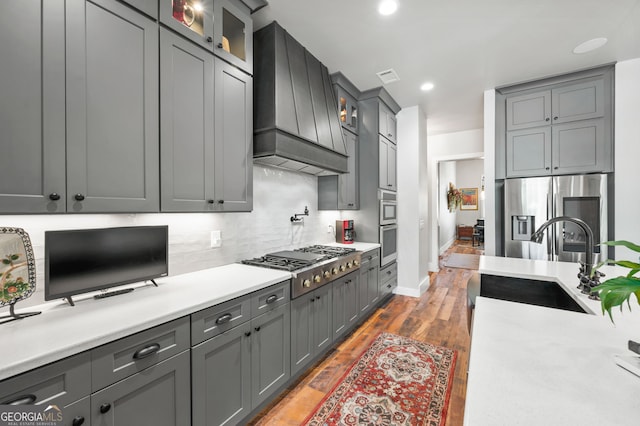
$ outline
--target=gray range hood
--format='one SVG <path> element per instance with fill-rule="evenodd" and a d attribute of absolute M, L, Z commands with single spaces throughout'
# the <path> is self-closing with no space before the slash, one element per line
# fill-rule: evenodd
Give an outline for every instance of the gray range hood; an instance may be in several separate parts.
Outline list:
<path fill-rule="evenodd" d="M 254 33 L 254 162 L 316 175 L 347 173 L 347 154 L 338 115 L 338 109 L 327 68 L 321 63 L 275 21 Z"/>

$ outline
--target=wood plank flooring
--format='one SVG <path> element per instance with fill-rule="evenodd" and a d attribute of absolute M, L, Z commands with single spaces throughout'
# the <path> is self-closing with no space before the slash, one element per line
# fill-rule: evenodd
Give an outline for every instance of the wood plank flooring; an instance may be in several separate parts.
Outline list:
<path fill-rule="evenodd" d="M 464 269 L 442 267 L 442 261 L 452 253 L 482 254 L 481 247 L 472 247 L 469 241 L 455 241 L 457 242 L 440 257 L 440 271 L 430 276 L 431 283 L 429 289 L 419 298 L 400 296 L 394 296 L 313 368 L 248 424 L 258 426 L 273 425 L 282 426 L 296 426 L 302 423 L 322 399 L 334 386 L 346 370 L 368 346 L 377 334 L 383 331 L 394 333 L 437 345 L 449 347 L 458 351 L 458 356 L 446 424 L 450 426 L 462 425 L 463 421 L 468 364 L 469 342 L 466 314 L 466 284 L 473 271 Z"/>

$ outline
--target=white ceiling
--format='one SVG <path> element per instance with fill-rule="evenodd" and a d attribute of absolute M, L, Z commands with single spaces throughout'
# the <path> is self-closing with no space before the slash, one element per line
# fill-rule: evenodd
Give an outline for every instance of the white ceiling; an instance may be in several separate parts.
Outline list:
<path fill-rule="evenodd" d="M 378 0 L 269 0 L 269 5 L 254 14 L 255 30 L 275 20 L 333 72 L 341 71 L 361 90 L 380 86 L 381 82 L 374 73 L 392 68 L 398 73 L 401 80 L 384 86 L 402 107 L 421 105 L 427 116 L 428 134 L 439 134 L 483 127 L 482 110 L 484 90 L 628 59 L 640 57 L 640 0 L 399 0 L 399 9 L 394 15 L 383 17 L 377 13 Z M 579 56 L 572 53 L 573 47 L 595 37 L 606 37 L 609 41 L 603 48 Z M 432 81 L 436 87 L 430 92 L 420 92 L 419 87 L 424 81 Z"/>

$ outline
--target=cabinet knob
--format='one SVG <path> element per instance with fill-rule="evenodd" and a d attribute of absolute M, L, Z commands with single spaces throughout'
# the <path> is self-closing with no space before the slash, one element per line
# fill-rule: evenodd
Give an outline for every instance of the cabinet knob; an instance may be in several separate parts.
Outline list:
<path fill-rule="evenodd" d="M 278 298 L 277 295 L 273 294 L 275 295 L 271 295 L 265 300 L 266 304 L 270 304 L 276 302 Z"/>
<path fill-rule="evenodd" d="M 210 36 L 209 35 L 206 39 L 206 40 L 208 43 L 212 43 L 213 42 L 213 38 Z"/>
<path fill-rule="evenodd" d="M 261 328 L 260 326 L 256 327 L 253 329 L 257 332 L 259 332 Z"/>
<path fill-rule="evenodd" d="M 389 187 L 390 187 L 394 186 L 391 184 L 386 185 Z"/>
<path fill-rule="evenodd" d="M 215 202 L 215 200 L 211 199 L 207 200 L 207 203 L 212 204 L 216 203 Z"/>
<path fill-rule="evenodd" d="M 251 332 L 249 331 L 244 333 L 246 337 L 249 337 L 251 334 Z"/>
<path fill-rule="evenodd" d="M 49 199 L 53 201 L 55 201 L 60 200 L 61 196 L 57 193 L 54 192 L 49 195 Z"/>
<path fill-rule="evenodd" d="M 222 47 L 223 49 L 223 44 L 221 43 L 219 43 L 218 42 L 217 47 L 221 49 Z"/>
<path fill-rule="evenodd" d="M 77 201 L 83 201 L 85 198 L 86 197 L 82 194 L 79 193 L 75 195 L 74 198 Z"/>
<path fill-rule="evenodd" d="M 319 300 L 321 297 L 320 296 L 316 296 L 316 300 Z"/>
<path fill-rule="evenodd" d="M 558 166 L 556 166 L 555 165 L 554 170 L 556 170 L 560 167 Z"/>
<path fill-rule="evenodd" d="M 558 116 L 554 116 L 554 120 L 558 120 Z"/>
<path fill-rule="evenodd" d="M 102 404 L 99 409 L 102 414 L 104 414 L 108 412 L 111 408 L 111 404 L 109 403 L 104 403 L 106 404 Z"/>
<path fill-rule="evenodd" d="M 85 420 L 85 418 L 81 416 L 76 416 L 72 421 L 72 426 L 80 426 L 84 424 Z"/>
<path fill-rule="evenodd" d="M 546 120 L 544 121 L 549 122 L 550 120 L 550 118 L 548 117 L 544 119 Z"/>
<path fill-rule="evenodd" d="M 218 200 L 218 204 L 224 204 L 224 200 Z"/>
<path fill-rule="evenodd" d="M 545 167 L 546 170 L 550 170 L 550 167 Z"/>

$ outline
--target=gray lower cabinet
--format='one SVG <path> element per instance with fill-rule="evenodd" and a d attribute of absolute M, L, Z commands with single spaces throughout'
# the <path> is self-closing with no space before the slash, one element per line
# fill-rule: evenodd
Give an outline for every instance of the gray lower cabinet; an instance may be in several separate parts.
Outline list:
<path fill-rule="evenodd" d="M 396 179 L 396 146 L 390 141 L 383 136 L 379 136 L 379 188 L 390 190 L 397 190 Z"/>
<path fill-rule="evenodd" d="M 91 395 L 91 418 L 93 426 L 121 426 L 126 425 L 149 426 L 166 426 L 189 425 L 191 421 L 190 379 L 191 375 L 189 351 L 185 351 L 144 370 Z"/>
<path fill-rule="evenodd" d="M 332 297 L 332 309 L 333 321 L 332 325 L 333 335 L 333 339 L 335 340 L 354 327 L 359 317 L 360 311 L 358 302 L 359 276 L 359 272 L 356 271 L 333 282 Z"/>
<path fill-rule="evenodd" d="M 198 426 L 235 424 L 251 412 L 251 322 L 247 322 L 192 348 L 192 404 L 193 413 L 192 426 Z"/>
<path fill-rule="evenodd" d="M 291 320 L 289 304 L 284 304 L 251 320 L 252 333 L 251 346 L 251 394 L 252 408 L 255 408 L 270 397 L 277 390 L 289 380 L 291 374 L 290 365 L 290 334 Z"/>
<path fill-rule="evenodd" d="M 0 44 L 0 75 L 2 79 L 0 86 L 0 122 L 2 151 L 0 155 L 0 213 L 57 213 L 66 211 L 65 156 L 65 67 L 64 0 L 27 0 L 19 2 L 0 1 L 0 40 L 5 41 Z"/>
<path fill-rule="evenodd" d="M 379 287 L 378 283 L 379 277 L 379 258 L 378 249 L 364 253 L 362 257 L 360 269 L 359 296 L 359 305 L 361 314 L 364 314 L 374 308 L 379 299 Z"/>
<path fill-rule="evenodd" d="M 359 184 L 358 169 L 359 165 L 358 156 L 358 136 L 348 131 L 343 130 L 343 134 L 347 150 L 348 160 L 348 172 L 343 174 L 328 176 L 318 176 L 318 210 L 355 210 L 359 209 Z"/>
<path fill-rule="evenodd" d="M 333 341 L 332 318 L 331 285 L 326 285 L 311 292 L 301 296 L 291 301 L 291 374 L 294 375 L 302 370 L 320 353 L 330 346 Z"/>
<path fill-rule="evenodd" d="M 155 212 L 159 211 L 158 52 L 158 28 L 154 21 L 114 0 L 67 0 L 65 22 L 66 48 L 66 130 L 67 212 Z"/>
<path fill-rule="evenodd" d="M 398 263 L 394 262 L 379 270 L 379 290 L 380 300 L 382 300 L 393 293 L 393 291 L 397 286 L 397 264 Z"/>

